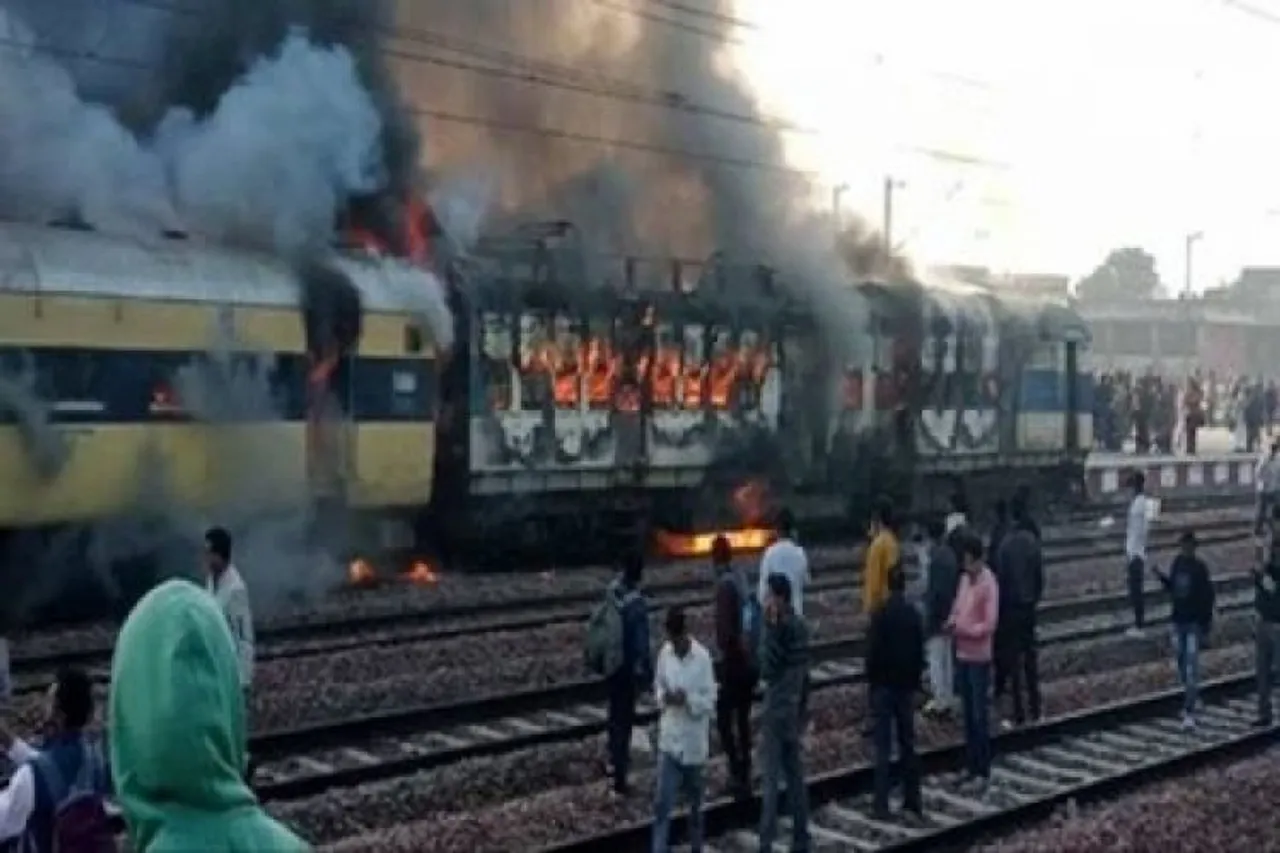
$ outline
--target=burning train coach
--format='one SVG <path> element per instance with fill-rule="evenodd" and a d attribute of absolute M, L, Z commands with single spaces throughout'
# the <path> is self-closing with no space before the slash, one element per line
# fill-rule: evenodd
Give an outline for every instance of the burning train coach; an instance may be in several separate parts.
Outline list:
<path fill-rule="evenodd" d="M 834 307 L 805 299 L 773 270 L 713 258 L 704 262 L 591 256 L 568 222 L 528 226 L 502 239 L 488 239 L 467 262 L 452 265 L 449 275 L 459 346 L 441 382 L 445 411 L 436 481 L 438 527 L 467 551 L 520 542 L 563 553 L 585 545 L 654 539 L 668 555 L 706 553 L 716 531 L 744 549 L 766 544 L 771 506 L 785 500 L 808 524 L 859 529 L 876 493 L 889 492 L 901 506 L 929 511 L 962 475 L 971 502 L 980 505 L 1015 482 L 1035 482 L 1043 499 L 1065 498 L 1079 489 L 1091 430 L 1089 387 L 1077 368 L 1088 334 L 1078 316 L 1064 306 L 1022 305 L 960 284 L 916 281 L 851 286 L 843 298 L 866 305 L 863 326 L 840 330 L 855 341 L 835 340 L 819 313 Z"/>
<path fill-rule="evenodd" d="M 1091 428 L 1087 386 L 1078 371 L 1084 326 L 1066 307 L 1013 305 L 976 289 L 917 282 L 850 286 L 847 298 L 865 301 L 865 325 L 834 342 L 817 312 L 772 270 L 714 259 L 698 262 L 592 256 L 566 223 L 551 223 L 484 240 L 468 256 L 440 262 L 453 314 L 453 349 L 439 352 L 419 313 L 423 268 L 365 253 L 346 253 L 300 269 L 274 258 L 173 239 L 147 245 L 74 229 L 3 225 L 0 241 L 0 531 L 47 530 L 184 507 L 207 519 L 234 505 L 260 516 L 304 510 L 325 532 L 344 527 L 347 547 L 429 547 L 460 563 L 488 563 L 500 552 L 532 548 L 557 559 L 654 537 L 669 554 L 705 552 L 712 531 L 727 530 L 743 549 L 765 544 L 771 507 L 784 500 L 812 523 L 860 524 L 873 494 L 886 490 L 919 509 L 947 490 L 930 487 L 963 474 L 975 499 L 1018 478 L 1064 494 L 1080 481 Z"/>

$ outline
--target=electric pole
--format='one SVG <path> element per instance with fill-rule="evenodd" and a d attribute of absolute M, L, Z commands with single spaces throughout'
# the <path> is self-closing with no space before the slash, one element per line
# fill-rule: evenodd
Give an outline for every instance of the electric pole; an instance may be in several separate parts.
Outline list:
<path fill-rule="evenodd" d="M 1193 250 L 1195 243 L 1199 241 L 1203 236 L 1203 232 L 1197 231 L 1189 233 L 1185 236 L 1185 269 L 1184 288 L 1183 292 L 1184 298 L 1190 298 L 1192 292 Z"/>
<path fill-rule="evenodd" d="M 896 189 L 900 189 L 905 186 L 904 182 L 896 180 L 892 175 L 887 175 L 884 180 L 883 191 L 883 202 L 882 225 L 884 244 L 886 252 L 892 253 L 893 249 L 892 235 L 893 221 L 893 196 Z"/>

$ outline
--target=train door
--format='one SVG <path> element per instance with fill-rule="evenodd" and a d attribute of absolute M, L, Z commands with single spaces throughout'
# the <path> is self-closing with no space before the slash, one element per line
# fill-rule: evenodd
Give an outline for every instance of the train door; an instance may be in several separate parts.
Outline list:
<path fill-rule="evenodd" d="M 1064 372 L 1065 390 L 1065 420 L 1064 430 L 1066 451 L 1071 455 L 1080 450 L 1080 412 L 1081 408 L 1079 370 L 1079 343 L 1069 339 L 1066 343 Z"/>
<path fill-rule="evenodd" d="M 613 327 L 613 343 L 618 365 L 613 404 L 613 429 L 616 439 L 615 466 L 621 474 L 642 478 L 648 459 L 648 425 L 652 411 L 650 388 L 655 355 L 654 328 L 655 317 L 652 305 L 638 300 L 620 303 Z"/>

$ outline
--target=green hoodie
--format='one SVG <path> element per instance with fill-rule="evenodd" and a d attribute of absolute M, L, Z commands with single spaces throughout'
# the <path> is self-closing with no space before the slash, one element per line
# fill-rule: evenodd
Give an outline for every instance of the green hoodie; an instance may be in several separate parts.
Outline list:
<path fill-rule="evenodd" d="M 242 778 L 247 759 L 245 709 L 238 675 L 236 650 L 228 627 L 212 596 L 191 582 L 173 579 L 152 590 L 136 605 L 118 636 L 112 668 L 109 705 L 110 754 L 116 791 L 135 853 L 294 853 L 311 849 L 307 844 L 266 814 Z"/>

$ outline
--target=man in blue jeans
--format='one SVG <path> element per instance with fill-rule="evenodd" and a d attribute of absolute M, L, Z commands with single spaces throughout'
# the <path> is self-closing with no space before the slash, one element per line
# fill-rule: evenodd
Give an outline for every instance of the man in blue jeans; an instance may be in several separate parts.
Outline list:
<path fill-rule="evenodd" d="M 1197 541 L 1193 531 L 1187 530 L 1180 536 L 1181 551 L 1171 565 L 1167 575 L 1163 574 L 1153 564 L 1152 571 L 1171 596 L 1173 626 L 1179 677 L 1185 691 L 1183 727 L 1189 730 L 1196 726 L 1194 715 L 1198 691 L 1198 657 L 1200 645 L 1210 629 L 1214 612 L 1215 592 L 1207 566 L 1196 554 Z"/>
<path fill-rule="evenodd" d="M 954 635 L 966 744 L 967 787 L 977 794 L 985 793 L 989 781 L 991 760 L 989 721 L 989 708 L 994 634 L 997 629 L 1000 591 L 994 574 L 983 561 L 983 543 L 975 535 L 967 535 L 962 542 L 963 572 L 947 628 Z"/>
<path fill-rule="evenodd" d="M 787 799 L 793 823 L 791 850 L 795 853 L 806 853 L 810 848 L 808 801 L 803 765 L 801 736 L 807 703 L 810 631 L 804 620 L 792 607 L 793 592 L 789 578 L 782 573 L 768 576 L 760 676 L 765 686 L 760 725 L 761 732 L 762 800 L 758 845 L 761 850 L 773 850 L 777 829 L 779 783 L 785 781 Z"/>
<path fill-rule="evenodd" d="M 659 654 L 655 669 L 654 686 L 655 701 L 661 709 L 658 740 L 659 764 L 651 853 L 666 853 L 670 850 L 669 833 L 671 815 L 678 793 L 682 792 L 689 807 L 689 840 L 693 853 L 702 853 L 702 805 L 705 767 L 709 751 L 709 733 L 716 702 L 716 684 L 712 662 L 708 650 L 689 635 L 684 610 L 674 606 L 666 615 L 667 640 Z"/>

